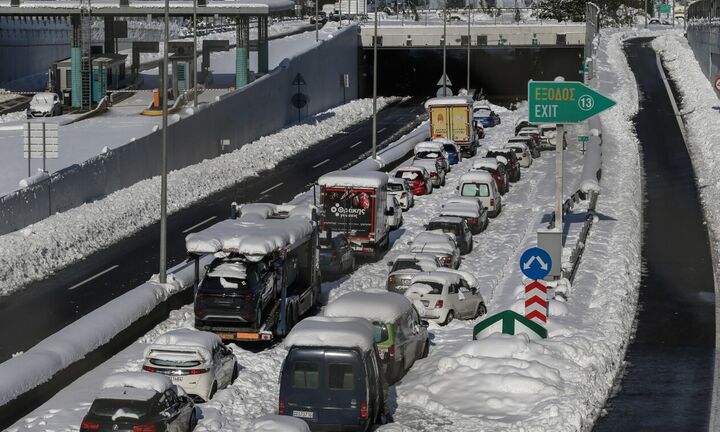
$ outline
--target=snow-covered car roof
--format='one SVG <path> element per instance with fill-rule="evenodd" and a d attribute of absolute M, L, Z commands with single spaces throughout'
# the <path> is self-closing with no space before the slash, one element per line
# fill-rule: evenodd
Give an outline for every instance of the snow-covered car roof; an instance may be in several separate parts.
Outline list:
<path fill-rule="evenodd" d="M 314 223 L 302 215 L 296 215 L 290 216 L 285 219 L 264 219 L 260 213 L 252 212 L 235 219 L 227 219 L 199 232 L 189 234 L 186 238 L 186 248 L 189 253 L 206 254 L 224 251 L 237 253 L 244 256 L 251 261 L 258 261 L 271 252 L 283 250 L 291 250 L 297 245 L 305 242 L 314 231 Z"/>
<path fill-rule="evenodd" d="M 436 106 L 456 105 L 461 106 L 465 105 L 470 106 L 473 102 L 472 98 L 468 96 L 451 96 L 449 97 L 442 97 L 432 98 L 425 102 L 424 106 L 427 109 L 431 107 Z"/>
<path fill-rule="evenodd" d="M 444 145 L 448 144 L 452 145 L 457 148 L 457 146 L 454 141 L 451 140 L 447 138 L 442 137 L 432 138 L 432 142 L 436 142 Z"/>
<path fill-rule="evenodd" d="M 346 187 L 369 188 L 380 188 L 387 184 L 388 180 L 387 174 L 375 171 L 334 171 L 319 177 L 318 182 L 319 186 L 332 187 Z"/>
<path fill-rule="evenodd" d="M 424 168 L 430 172 L 437 171 L 438 168 L 436 164 L 436 160 L 434 159 L 416 159 L 412 161 L 412 165 L 415 166 L 423 167 Z"/>
<path fill-rule="evenodd" d="M 435 142 L 421 142 L 416 144 L 414 148 L 414 153 L 416 154 L 420 152 L 437 152 L 441 153 L 444 152 L 443 143 Z"/>
<path fill-rule="evenodd" d="M 417 273 L 411 280 L 411 285 L 416 283 L 431 282 L 439 283 L 446 286 L 459 283 L 460 277 L 458 274 L 450 273 L 448 272 L 435 271 L 431 272 Z"/>
<path fill-rule="evenodd" d="M 455 236 L 449 233 L 444 233 L 440 231 L 423 231 L 418 233 L 413 240 L 413 243 L 418 242 L 447 242 L 451 240 L 454 240 Z"/>
<path fill-rule="evenodd" d="M 404 166 L 397 169 L 396 172 L 408 171 L 415 172 L 420 172 L 427 171 L 424 167 L 420 166 Z"/>
<path fill-rule="evenodd" d="M 213 333 L 186 328 L 182 328 L 169 331 L 159 337 L 149 346 L 145 350 L 144 355 L 145 359 L 151 356 L 156 357 L 162 357 L 162 353 L 158 353 L 158 351 L 163 352 L 186 352 L 190 351 L 195 352 L 201 355 L 206 362 L 212 360 L 212 353 L 216 346 L 222 344 L 220 337 Z"/>
<path fill-rule="evenodd" d="M 443 223 L 458 224 L 462 223 L 463 219 L 461 217 L 453 216 L 438 216 L 433 218 L 428 222 L 431 223 Z"/>
<path fill-rule="evenodd" d="M 310 432 L 308 424 L 303 420 L 299 418 L 290 416 L 270 414 L 272 415 L 264 415 L 253 420 L 249 430 L 249 432 Z"/>
<path fill-rule="evenodd" d="M 489 168 L 494 170 L 498 170 L 498 162 L 496 158 L 480 158 L 480 159 L 473 161 L 472 170 L 480 170 L 484 168 Z"/>
<path fill-rule="evenodd" d="M 147 400 L 151 399 L 158 393 L 162 393 L 169 389 L 175 389 L 175 386 L 167 376 L 159 374 L 146 372 L 124 372 L 111 375 L 105 379 L 102 385 L 102 390 L 97 398 L 106 399 Z"/>
<path fill-rule="evenodd" d="M 492 109 L 488 104 L 481 102 L 477 101 L 473 103 L 473 109 L 476 110 L 481 109 L 492 110 Z"/>
<path fill-rule="evenodd" d="M 449 204 L 453 204 L 464 205 L 479 210 L 481 206 L 481 202 L 479 201 L 477 197 L 471 197 L 454 195 L 446 199 L 444 206 Z"/>
<path fill-rule="evenodd" d="M 365 351 L 372 349 L 374 342 L 374 329 L 371 323 L 365 319 L 356 318 L 319 317 L 315 316 L 303 319 L 291 331 L 284 341 L 284 345 L 288 348 L 296 346 L 348 348 L 359 348 Z"/>
<path fill-rule="evenodd" d="M 418 262 L 421 266 L 426 265 L 431 265 L 437 268 L 437 257 L 430 253 L 410 253 L 404 252 L 399 254 L 393 258 L 388 261 L 393 263 L 399 260 L 403 260 L 414 261 Z"/>
<path fill-rule="evenodd" d="M 539 127 L 533 126 L 526 126 L 528 127 L 523 127 L 518 133 L 518 135 L 524 133 L 539 133 L 540 131 Z"/>
<path fill-rule="evenodd" d="M 476 218 L 480 216 L 480 212 L 479 207 L 477 204 L 474 206 L 469 203 L 460 203 L 456 202 L 454 203 L 448 203 L 444 205 L 440 212 L 440 216 L 455 216 L 471 218 Z"/>
<path fill-rule="evenodd" d="M 391 292 L 351 292 L 340 297 L 329 304 L 325 308 L 324 315 L 328 317 L 350 317 L 363 318 L 371 321 L 386 322 L 384 323 L 392 322 L 407 312 L 412 306 L 411 302 L 402 295 Z"/>
<path fill-rule="evenodd" d="M 483 171 L 471 171 L 462 175 L 459 180 L 459 184 L 466 183 L 484 183 L 495 182 L 492 176 L 489 172 Z"/>
<path fill-rule="evenodd" d="M 466 281 L 471 288 L 478 288 L 478 282 L 474 275 L 466 271 L 447 268 L 441 268 L 435 271 L 437 273 L 447 273 L 459 276 Z"/>
<path fill-rule="evenodd" d="M 509 142 L 504 146 L 507 148 L 517 148 L 521 149 L 525 151 L 529 150 L 528 146 L 525 143 L 521 142 Z"/>

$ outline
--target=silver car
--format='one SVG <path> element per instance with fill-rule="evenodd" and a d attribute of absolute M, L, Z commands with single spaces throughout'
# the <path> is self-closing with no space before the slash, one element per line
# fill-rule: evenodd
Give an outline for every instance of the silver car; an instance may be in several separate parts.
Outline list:
<path fill-rule="evenodd" d="M 486 308 L 482 297 L 476 287 L 472 288 L 460 272 L 448 272 L 440 270 L 432 272 L 416 274 L 411 281 L 411 285 L 404 295 L 415 303 L 419 302 L 423 307 L 420 313 L 422 318 L 435 320 L 442 325 L 446 325 L 456 318 L 465 319 L 474 319 L 486 313 Z"/>
<path fill-rule="evenodd" d="M 389 291 L 400 293 L 404 293 L 406 289 L 410 286 L 410 282 L 413 276 L 419 273 L 433 271 L 443 266 L 434 254 L 426 253 L 418 253 L 416 254 L 400 254 L 395 259 L 388 261 L 389 271 L 386 286 Z"/>

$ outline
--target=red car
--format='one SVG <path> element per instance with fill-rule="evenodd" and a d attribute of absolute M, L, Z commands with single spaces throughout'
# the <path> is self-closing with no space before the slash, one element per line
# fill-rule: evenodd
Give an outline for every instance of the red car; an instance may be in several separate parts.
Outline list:
<path fill-rule="evenodd" d="M 476 171 L 480 170 L 489 172 L 495 181 L 498 190 L 503 195 L 509 191 L 509 186 L 506 181 L 507 176 L 505 172 L 505 166 L 495 158 L 481 158 L 473 162 L 471 170 Z"/>
<path fill-rule="evenodd" d="M 416 166 L 411 166 L 407 167 L 402 167 L 397 170 L 394 177 L 404 179 L 407 183 L 413 195 L 424 195 L 432 193 L 433 187 L 431 177 L 427 170 L 425 168 Z"/>

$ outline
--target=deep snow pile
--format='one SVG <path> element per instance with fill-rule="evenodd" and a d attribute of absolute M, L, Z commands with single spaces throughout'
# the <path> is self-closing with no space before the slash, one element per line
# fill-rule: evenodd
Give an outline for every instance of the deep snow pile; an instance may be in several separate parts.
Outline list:
<path fill-rule="evenodd" d="M 21 230 L 0 237 L 0 263 L 5 270 L 0 294 L 10 294 L 29 282 L 44 278 L 63 267 L 76 262 L 159 220 L 159 207 L 160 177 L 154 177 L 114 193 L 99 201 L 81 206 L 53 216 Z M 307 123 L 290 127 L 275 134 L 263 137 L 231 153 L 168 173 L 168 212 L 171 214 L 214 193 L 267 169 L 273 168 L 277 163 L 350 126 L 370 117 L 372 113 L 372 100 L 358 100 L 313 116 Z M 380 109 L 398 98 L 380 98 L 377 105 Z"/>
<path fill-rule="evenodd" d="M 720 157 L 716 148 L 720 138 L 720 115 L 717 108 L 720 104 L 720 100 L 712 90 L 712 85 L 705 76 L 688 43 L 681 33 L 671 33 L 656 38 L 651 44 L 661 57 L 663 65 L 667 70 L 681 97 L 678 103 L 686 131 L 686 141 L 696 174 L 706 220 L 709 221 L 716 260 L 720 249 L 720 205 L 718 201 L 720 194 Z M 720 268 L 720 263 L 715 262 L 716 269 Z"/>

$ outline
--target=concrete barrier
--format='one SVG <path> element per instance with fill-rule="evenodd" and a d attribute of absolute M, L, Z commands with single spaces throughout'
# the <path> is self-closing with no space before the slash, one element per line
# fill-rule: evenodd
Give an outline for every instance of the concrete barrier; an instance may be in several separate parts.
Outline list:
<path fill-rule="evenodd" d="M 292 84 L 297 74 L 301 74 L 306 84 L 301 87 L 301 92 L 307 95 L 309 102 L 302 112 L 303 116 L 315 114 L 357 98 L 358 92 L 358 31 L 356 26 L 349 26 L 315 47 L 293 58 L 284 60 L 281 65 L 259 79 L 168 127 L 168 169 L 174 170 L 219 156 L 224 150 L 221 144 L 225 139 L 229 144 L 226 150 L 233 150 L 297 121 L 299 111 L 290 103 L 298 87 Z M 160 152 L 162 131 L 158 130 L 125 145 L 53 174 L 47 181 L 9 194 L 0 199 L 0 235 L 15 231 L 60 211 L 64 211 L 95 200 L 140 181 L 160 174 Z M 343 73 L 348 75 L 350 88 L 340 86 Z"/>

